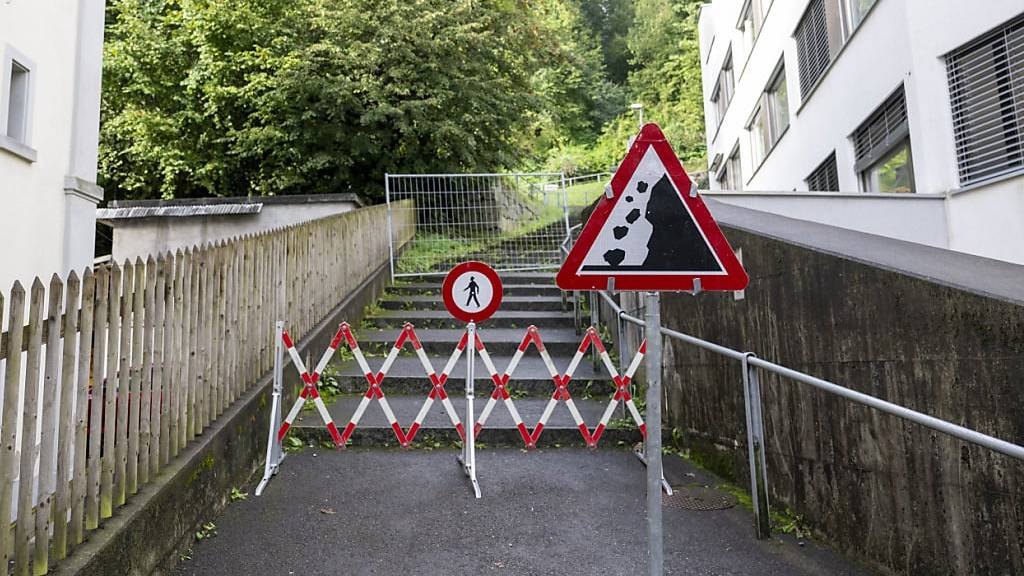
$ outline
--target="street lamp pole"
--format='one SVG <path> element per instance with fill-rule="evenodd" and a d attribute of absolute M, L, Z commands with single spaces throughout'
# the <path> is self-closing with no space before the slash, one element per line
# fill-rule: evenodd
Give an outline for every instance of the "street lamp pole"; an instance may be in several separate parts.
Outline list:
<path fill-rule="evenodd" d="M 644 108 L 642 103 L 633 103 L 629 108 L 633 110 L 638 111 L 639 115 L 639 125 L 641 129 L 644 125 L 643 118 L 643 108 Z"/>

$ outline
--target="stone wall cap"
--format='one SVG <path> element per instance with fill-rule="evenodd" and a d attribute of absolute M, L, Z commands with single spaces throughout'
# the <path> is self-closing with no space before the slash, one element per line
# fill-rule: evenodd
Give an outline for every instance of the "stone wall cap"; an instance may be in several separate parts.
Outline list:
<path fill-rule="evenodd" d="M 788 217 L 723 203 L 706 197 L 705 202 L 716 219 L 723 226 L 771 238 L 817 251 L 845 258 L 977 294 L 1024 305 L 1024 266 L 979 256 Z"/>

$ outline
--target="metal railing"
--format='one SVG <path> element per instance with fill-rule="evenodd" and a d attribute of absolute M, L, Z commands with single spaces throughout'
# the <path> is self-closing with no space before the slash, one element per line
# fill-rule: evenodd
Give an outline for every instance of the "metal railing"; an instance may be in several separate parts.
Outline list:
<path fill-rule="evenodd" d="M 754 353 L 740 351 L 695 337 L 678 331 L 663 327 L 660 334 L 740 362 L 742 366 L 751 488 L 757 538 L 770 537 L 768 506 L 768 480 L 765 453 L 765 436 L 758 369 L 764 370 L 857 403 L 1014 458 L 1024 461 L 1024 447 L 843 386 L 757 357 Z M 628 313 L 605 291 L 599 291 L 598 294 L 617 316 L 618 321 L 645 327 L 645 321 Z M 620 357 L 623 353 L 624 330 L 619 329 Z"/>
<path fill-rule="evenodd" d="M 742 367 L 751 489 L 757 538 L 761 539 L 770 537 L 770 526 L 768 508 L 768 482 L 765 452 L 765 436 L 758 368 L 792 380 L 806 384 L 823 391 L 988 449 L 1024 461 L 1024 447 L 843 386 L 757 357 L 754 353 L 736 350 L 674 330 L 662 327 L 660 334 L 740 362 Z M 628 313 L 605 291 L 596 291 L 598 295 L 617 316 L 617 347 L 621 359 L 627 356 L 624 321 L 644 328 L 645 321 Z M 595 325 L 601 321 L 594 293 L 590 292 L 590 324 Z M 573 233 L 581 224 L 570 229 L 560 247 L 564 259 L 568 256 L 573 239 Z M 580 293 L 574 290 L 572 304 L 577 326 L 581 325 Z"/>

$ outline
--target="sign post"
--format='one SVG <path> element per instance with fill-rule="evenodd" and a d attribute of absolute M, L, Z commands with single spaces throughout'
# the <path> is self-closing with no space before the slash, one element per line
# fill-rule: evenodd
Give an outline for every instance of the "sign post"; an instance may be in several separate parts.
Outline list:
<path fill-rule="evenodd" d="M 663 480 L 661 429 L 661 378 L 662 348 L 660 310 L 660 292 L 647 292 L 645 304 L 645 335 L 647 343 L 646 368 L 646 420 L 647 430 L 645 451 L 646 469 L 646 491 L 649 557 L 649 575 L 660 576 L 663 572 L 664 559 L 663 554 L 663 527 L 661 503 L 661 484 Z"/>
<path fill-rule="evenodd" d="M 661 445 L 662 347 L 660 312 L 660 292 L 737 291 L 747 287 L 748 276 L 659 127 L 654 124 L 646 124 L 631 142 L 628 151 L 556 276 L 556 284 L 563 290 L 645 291 L 647 296 L 645 313 L 647 406 L 645 450 L 649 560 L 649 575 L 660 576 L 664 571 L 661 499 L 662 477 Z"/>
<path fill-rule="evenodd" d="M 445 305 L 452 316 L 467 323 L 466 333 L 467 339 L 466 344 L 467 364 L 465 388 L 466 405 L 465 436 L 461 453 L 457 460 L 470 481 L 476 498 L 481 498 L 481 493 L 476 474 L 475 447 L 475 431 L 476 423 L 474 410 L 475 388 L 475 357 L 477 338 L 477 323 L 486 320 L 499 308 L 503 293 L 502 283 L 496 272 L 489 266 L 481 262 L 471 261 L 458 264 L 447 275 L 442 286 L 442 293 Z"/>

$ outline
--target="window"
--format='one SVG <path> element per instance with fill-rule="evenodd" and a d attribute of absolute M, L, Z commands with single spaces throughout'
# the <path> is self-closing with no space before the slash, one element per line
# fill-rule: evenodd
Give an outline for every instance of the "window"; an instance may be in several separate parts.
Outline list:
<path fill-rule="evenodd" d="M 763 25 L 767 9 L 770 5 L 772 0 L 747 0 L 741 12 L 740 18 L 737 24 L 737 29 L 741 32 L 742 40 L 743 56 L 744 62 L 750 53 Z"/>
<path fill-rule="evenodd" d="M 788 94 L 786 82 L 785 69 L 780 67 L 779 71 L 776 73 L 765 94 L 770 116 L 771 124 L 772 144 L 778 141 L 782 134 L 789 125 Z"/>
<path fill-rule="evenodd" d="M 851 136 L 854 145 L 856 158 L 855 169 L 860 175 L 863 190 L 877 192 L 914 192 L 912 159 L 903 86 L 901 86 L 875 111 L 858 127 Z"/>
<path fill-rule="evenodd" d="M 913 169 L 909 139 L 906 139 L 889 152 L 880 160 L 862 173 L 865 191 L 907 193 L 914 192 Z"/>
<path fill-rule="evenodd" d="M 842 0 L 842 6 L 844 41 L 849 38 L 864 19 L 869 11 L 875 4 L 877 0 Z"/>
<path fill-rule="evenodd" d="M 837 164 L 835 153 L 834 152 L 817 167 L 812 172 L 805 180 L 809 191 L 839 191 Z"/>
<path fill-rule="evenodd" d="M 716 127 L 721 125 L 734 92 L 733 62 L 731 50 L 727 54 L 722 69 L 719 73 L 715 88 L 712 95 L 712 100 L 715 104 L 716 112 Z"/>
<path fill-rule="evenodd" d="M 801 95 L 806 96 L 814 87 L 836 57 L 844 44 L 864 19 L 877 0 L 811 0 L 793 35 L 797 44 Z"/>
<path fill-rule="evenodd" d="M 755 167 L 759 165 L 767 154 L 778 141 L 789 125 L 788 96 L 786 81 L 785 70 L 781 62 L 761 97 L 748 126 L 750 132 L 752 156 Z"/>
<path fill-rule="evenodd" d="M 717 177 L 721 190 L 729 190 L 738 191 L 743 189 L 741 168 L 740 166 L 739 147 L 737 143 L 729 157 L 726 161 L 723 168 Z"/>
<path fill-rule="evenodd" d="M 1024 14 L 991 32 L 948 54 L 946 59 L 958 168 L 961 185 L 967 185 L 1024 169 L 1024 62 Z"/>
<path fill-rule="evenodd" d="M 30 161 L 35 161 L 35 151 L 28 146 L 31 134 L 31 117 L 33 82 L 32 72 L 34 67 L 30 61 L 12 48 L 8 46 L 0 55 L 0 149 L 19 155 Z"/>
<path fill-rule="evenodd" d="M 761 164 L 770 148 L 768 125 L 767 112 L 762 100 L 755 110 L 747 129 L 749 133 L 752 164 L 755 168 Z"/>
<path fill-rule="evenodd" d="M 27 134 L 29 70 L 17 62 L 12 60 L 9 70 L 7 118 L 6 136 L 18 142 L 25 142 Z"/>

